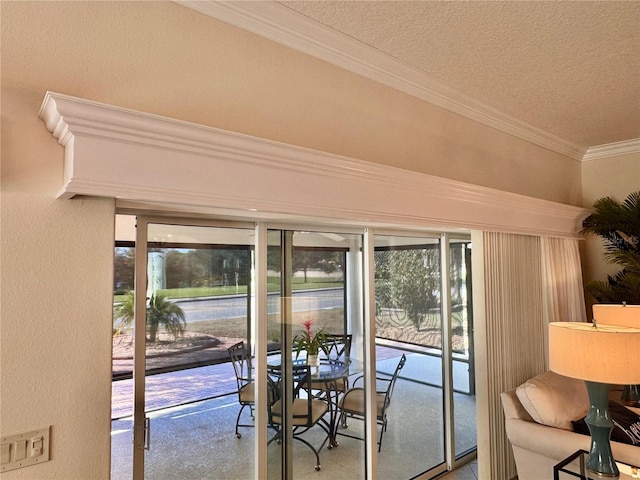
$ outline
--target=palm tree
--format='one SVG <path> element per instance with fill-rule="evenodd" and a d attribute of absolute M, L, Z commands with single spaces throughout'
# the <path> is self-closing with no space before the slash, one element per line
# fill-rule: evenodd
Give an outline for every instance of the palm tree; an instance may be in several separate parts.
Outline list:
<path fill-rule="evenodd" d="M 119 335 L 123 328 L 127 328 L 133 323 L 135 310 L 134 303 L 134 291 L 128 290 L 125 295 L 123 302 L 114 307 L 114 335 Z M 116 328 L 115 325 L 118 320 L 120 326 Z"/>
<path fill-rule="evenodd" d="M 146 309 L 146 325 L 149 333 L 148 342 L 153 343 L 156 341 L 158 329 L 162 326 L 176 338 L 184 332 L 186 327 L 186 320 L 183 310 L 176 304 L 169 300 L 166 296 L 154 292 L 150 299 Z M 134 294 L 130 289 L 127 293 L 124 301 L 114 309 L 114 317 L 120 320 L 121 325 L 128 326 L 133 322 L 134 316 Z"/>
<path fill-rule="evenodd" d="M 606 281 L 595 281 L 586 285 L 587 289 L 599 303 L 617 303 L 640 304 L 640 191 L 630 193 L 622 204 L 610 197 L 605 197 L 597 200 L 594 205 L 595 212 L 587 217 L 583 222 L 582 234 L 596 234 L 602 238 L 605 250 L 605 258 L 607 262 L 624 267 L 614 276 L 609 275 Z"/>
<path fill-rule="evenodd" d="M 173 334 L 176 338 L 182 334 L 186 327 L 186 322 L 184 312 L 178 305 L 166 298 L 166 296 L 156 293 L 151 296 L 147 310 L 147 318 L 146 322 L 149 335 L 148 342 L 155 343 L 159 327 L 163 326 L 167 332 Z"/>

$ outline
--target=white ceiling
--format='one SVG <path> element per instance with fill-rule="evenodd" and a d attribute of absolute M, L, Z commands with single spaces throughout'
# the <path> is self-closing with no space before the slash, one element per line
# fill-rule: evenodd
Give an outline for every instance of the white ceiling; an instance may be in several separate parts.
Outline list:
<path fill-rule="evenodd" d="M 264 36 L 473 118 L 576 158 L 597 158 L 600 152 L 619 153 L 640 151 L 640 1 L 357 1 L 199 2 L 184 0 L 179 3 Z"/>

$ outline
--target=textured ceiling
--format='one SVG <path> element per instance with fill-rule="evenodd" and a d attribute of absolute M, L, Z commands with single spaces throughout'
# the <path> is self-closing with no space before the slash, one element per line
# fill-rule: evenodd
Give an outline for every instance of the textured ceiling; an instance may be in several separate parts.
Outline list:
<path fill-rule="evenodd" d="M 584 147 L 600 145 L 640 138 L 640 1 L 281 1 L 280 4 L 325 26 L 371 47 L 446 84 L 461 93 L 502 112 Z"/>

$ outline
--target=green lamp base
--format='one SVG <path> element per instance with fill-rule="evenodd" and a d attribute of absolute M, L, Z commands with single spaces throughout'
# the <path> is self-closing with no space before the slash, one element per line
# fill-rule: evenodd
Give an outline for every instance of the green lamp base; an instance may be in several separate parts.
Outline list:
<path fill-rule="evenodd" d="M 624 388 L 621 399 L 623 404 L 627 406 L 636 407 L 640 407 L 640 385 L 626 385 Z"/>
<path fill-rule="evenodd" d="M 595 382 L 585 381 L 590 401 L 590 410 L 585 420 L 591 434 L 591 445 L 590 452 L 587 459 L 586 467 L 590 478 L 619 478 L 619 471 L 612 454 L 610 443 L 611 432 L 613 424 L 609 416 L 608 405 L 609 385 Z"/>

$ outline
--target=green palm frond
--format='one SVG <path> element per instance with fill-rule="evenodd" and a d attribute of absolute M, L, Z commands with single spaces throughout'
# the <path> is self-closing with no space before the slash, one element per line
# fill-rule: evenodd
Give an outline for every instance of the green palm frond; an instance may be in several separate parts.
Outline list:
<path fill-rule="evenodd" d="M 628 272 L 633 274 L 640 275 L 640 251 L 617 251 L 615 252 L 605 253 L 605 258 L 609 264 L 617 264 L 623 266 Z"/>
<path fill-rule="evenodd" d="M 610 197 L 601 198 L 594 203 L 594 212 L 584 220 L 582 234 L 595 234 L 602 238 L 605 251 L 605 259 L 608 263 L 620 265 L 623 269 L 614 276 L 608 276 L 606 282 L 599 281 L 590 283 L 585 287 L 599 303 L 617 303 L 640 304 L 640 191 L 632 193 L 621 203 Z"/>
<path fill-rule="evenodd" d="M 155 293 L 151 296 L 147 310 L 147 327 L 150 333 L 149 339 L 150 343 L 155 341 L 158 328 L 161 326 L 168 332 L 177 337 L 181 335 L 185 330 L 186 326 L 186 320 L 183 310 L 176 304 L 163 295 Z"/>
<path fill-rule="evenodd" d="M 586 286 L 587 291 L 595 298 L 598 303 L 613 304 L 620 304 L 624 302 L 631 305 L 635 305 L 640 304 L 640 276 L 636 275 L 632 275 L 623 270 L 614 276 L 608 276 L 607 281 L 596 281 L 588 283 Z"/>
<path fill-rule="evenodd" d="M 610 197 L 601 198 L 594 203 L 595 211 L 584 220 L 582 234 L 596 234 L 604 240 L 605 249 L 609 252 L 616 250 L 640 250 L 640 191 L 629 194 L 625 201 L 621 203 Z"/>
<path fill-rule="evenodd" d="M 114 324 L 118 319 L 122 327 L 129 327 L 133 323 L 134 317 L 134 295 L 133 291 L 129 290 L 125 293 L 125 298 L 123 302 L 114 307 Z"/>
<path fill-rule="evenodd" d="M 149 300 L 146 309 L 146 325 L 149 332 L 149 342 L 155 342 L 158 329 L 162 327 L 176 338 L 184 333 L 186 326 L 186 319 L 183 310 L 176 304 L 163 295 L 159 294 L 153 294 Z M 135 311 L 134 302 L 134 292 L 130 290 L 126 293 L 124 301 L 114 308 L 114 325 L 118 320 L 121 327 L 115 330 L 118 331 L 124 327 L 129 327 L 133 323 Z"/>
<path fill-rule="evenodd" d="M 616 296 L 611 285 L 604 281 L 594 281 L 585 285 L 585 287 L 590 294 L 596 299 L 597 303 L 605 304 L 614 303 L 620 303 L 615 300 Z"/>

